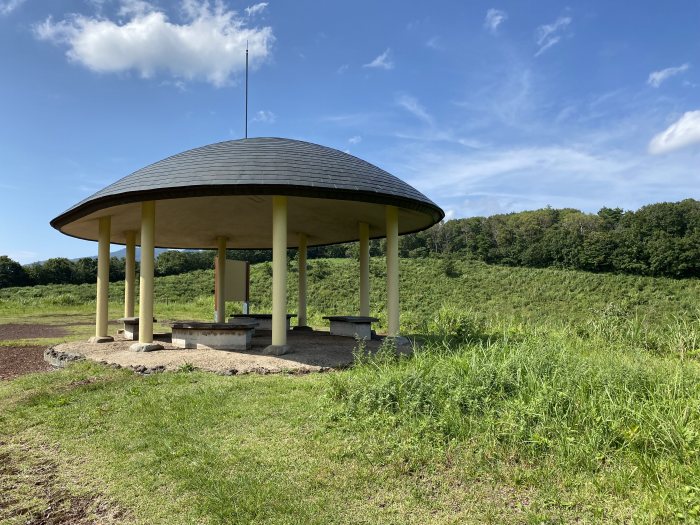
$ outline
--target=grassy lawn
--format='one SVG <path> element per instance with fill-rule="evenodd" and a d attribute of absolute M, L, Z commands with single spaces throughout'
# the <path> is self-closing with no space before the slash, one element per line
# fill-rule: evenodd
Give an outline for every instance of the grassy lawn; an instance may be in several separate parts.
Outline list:
<path fill-rule="evenodd" d="M 20 379 L 0 386 L 3 437 L 1 454 L 22 465 L 21 447 L 44 451 L 44 462 L 56 462 L 60 484 L 67 484 L 72 494 L 108 501 L 113 508 L 124 509 L 119 519 L 142 523 L 393 523 L 516 522 L 526 516 L 574 516 L 567 507 L 556 504 L 560 496 L 549 486 L 534 502 L 532 487 L 512 485 L 497 472 L 479 476 L 469 464 L 449 465 L 442 460 L 431 466 L 408 466 L 403 460 L 381 457 L 375 441 L 386 437 L 371 430 L 332 424 L 323 405 L 329 377 L 323 375 L 225 378 L 203 373 L 182 373 L 140 377 L 124 371 L 106 370 L 96 365 L 80 364 L 67 371 Z M 40 512 L 47 504 L 43 488 L 24 487 L 22 498 L 5 509 L 7 523 L 25 523 L 26 514 L 9 517 L 20 508 Z"/>
<path fill-rule="evenodd" d="M 403 331 L 427 334 L 426 344 L 411 358 L 396 359 L 389 350 L 344 372 L 298 376 L 223 376 L 187 371 L 144 376 L 83 362 L 58 372 L 25 376 L 0 385 L 0 522 L 19 523 L 51 513 L 67 516 L 71 511 L 100 523 L 689 523 L 700 519 L 700 338 L 697 303 L 699 282 L 493 267 L 467 262 L 445 269 L 440 261 L 402 261 Z M 94 288 L 0 290 L 0 322 L 61 323 L 64 318 L 90 322 Z M 356 306 L 353 261 L 312 261 L 309 296 L 313 313 L 345 313 Z M 158 280 L 157 318 L 210 317 L 208 271 Z M 270 274 L 264 264 L 253 268 L 253 290 L 257 311 L 265 311 Z M 380 261 L 373 261 L 373 309 L 378 313 L 383 299 Z M 114 283 L 110 318 L 120 317 L 119 283 Z M 91 325 L 82 325 L 65 338 L 81 338 L 92 333 Z M 347 285 L 349 295 L 336 293 Z"/>

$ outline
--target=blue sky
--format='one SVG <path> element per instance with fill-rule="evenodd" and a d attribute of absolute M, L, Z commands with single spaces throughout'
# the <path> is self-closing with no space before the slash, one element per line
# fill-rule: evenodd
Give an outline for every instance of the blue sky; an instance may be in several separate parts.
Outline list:
<path fill-rule="evenodd" d="M 0 193 L 0 252 L 24 263 L 56 256 L 76 257 L 95 253 L 95 244 L 69 238 L 49 227 L 51 218 L 102 187 L 150 163 L 189 148 L 243 136 L 243 69 L 246 38 L 251 48 L 250 136 L 280 136 L 307 140 L 344 150 L 367 160 L 406 180 L 442 206 L 450 217 L 484 215 L 549 206 L 597 211 L 602 205 L 634 209 L 649 203 L 700 197 L 700 2 L 694 0 L 665 2 L 439 1 L 429 3 L 397 1 L 316 1 L 222 2 L 143 0 L 0 0 Z"/>

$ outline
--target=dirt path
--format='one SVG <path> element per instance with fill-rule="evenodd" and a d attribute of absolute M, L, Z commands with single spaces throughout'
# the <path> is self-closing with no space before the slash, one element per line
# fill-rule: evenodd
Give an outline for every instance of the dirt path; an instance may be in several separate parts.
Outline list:
<path fill-rule="evenodd" d="M 42 346 L 23 346 L 19 347 L 9 346 L 0 346 L 0 380 L 8 380 L 29 373 L 49 371 L 54 370 L 52 366 L 45 362 L 43 358 L 43 354 L 46 347 Z"/>
<path fill-rule="evenodd" d="M 0 522 L 21 523 L 29 525 L 88 525 L 101 524 L 108 525 L 131 522 L 129 514 L 126 510 L 117 506 L 97 492 L 82 492 L 76 495 L 68 488 L 61 474 L 61 467 L 51 456 L 56 456 L 58 451 L 42 447 L 32 446 L 26 443 L 5 443 L 0 440 Z"/>
<path fill-rule="evenodd" d="M 29 324 L 11 323 L 9 324 L 0 324 L 0 341 L 7 341 L 19 339 L 54 338 L 59 337 L 63 337 L 69 334 L 67 330 L 61 326 L 42 324 Z"/>

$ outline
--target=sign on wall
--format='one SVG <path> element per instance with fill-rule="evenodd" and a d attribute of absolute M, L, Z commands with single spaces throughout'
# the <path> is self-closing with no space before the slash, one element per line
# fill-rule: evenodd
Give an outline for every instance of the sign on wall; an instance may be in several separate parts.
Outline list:
<path fill-rule="evenodd" d="M 249 263 L 246 261 L 226 260 L 225 277 L 225 301 L 237 301 L 249 303 Z M 215 271 L 215 289 L 218 289 L 218 272 Z M 219 261 L 215 258 L 215 269 Z"/>

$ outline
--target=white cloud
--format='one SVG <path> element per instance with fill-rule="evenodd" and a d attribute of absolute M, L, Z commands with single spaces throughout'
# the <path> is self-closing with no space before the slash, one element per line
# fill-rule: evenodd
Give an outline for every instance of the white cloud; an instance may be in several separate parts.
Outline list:
<path fill-rule="evenodd" d="M 336 71 L 337 74 L 342 74 L 346 72 L 349 68 L 349 66 L 348 64 L 344 64 L 340 66 Z"/>
<path fill-rule="evenodd" d="M 409 95 L 404 94 L 398 96 L 396 99 L 396 103 L 401 107 L 428 124 L 432 125 L 433 121 L 431 116 L 424 107 L 420 104 L 416 98 Z"/>
<path fill-rule="evenodd" d="M 649 144 L 649 152 L 656 155 L 665 153 L 689 146 L 693 144 L 700 144 L 700 110 L 686 112 L 675 122 L 662 132 L 654 136 Z"/>
<path fill-rule="evenodd" d="M 493 34 L 496 34 L 500 25 L 507 20 L 508 16 L 506 12 L 502 10 L 492 8 L 487 11 L 484 23 L 484 27 Z"/>
<path fill-rule="evenodd" d="M 384 52 L 368 63 L 363 65 L 363 67 L 372 68 L 376 68 L 389 70 L 394 68 L 394 64 L 390 57 L 391 51 L 388 47 Z"/>
<path fill-rule="evenodd" d="M 212 8 L 206 0 L 182 0 L 181 6 L 186 22 L 182 24 L 170 22 L 165 12 L 141 0 L 121 1 L 121 8 L 129 19 L 122 23 L 99 17 L 89 17 L 77 14 L 57 22 L 49 18 L 34 27 L 36 38 L 68 47 L 67 56 L 69 60 L 80 64 L 95 72 L 112 73 L 135 71 L 147 79 L 159 73 L 166 73 L 175 78 L 187 80 L 204 80 L 216 86 L 226 85 L 234 74 L 244 69 L 246 41 L 249 45 L 252 67 L 257 66 L 269 56 L 274 39 L 271 27 L 248 27 L 235 11 L 228 10 L 222 3 L 217 2 Z"/>
<path fill-rule="evenodd" d="M 267 8 L 268 4 L 267 2 L 262 2 L 253 5 L 245 9 L 247 15 L 250 17 L 257 15 L 261 13 Z"/>
<path fill-rule="evenodd" d="M 349 143 L 355 145 L 361 142 L 362 141 L 362 137 L 358 135 L 356 136 L 354 136 L 349 139 L 348 140 Z"/>
<path fill-rule="evenodd" d="M 0 0 L 0 15 L 8 15 L 14 11 L 23 4 L 27 0 Z"/>
<path fill-rule="evenodd" d="M 259 110 L 255 115 L 252 122 L 273 123 L 276 121 L 276 116 L 273 112 L 266 110 Z"/>
<path fill-rule="evenodd" d="M 536 42 L 539 48 L 535 55 L 537 57 L 551 47 L 559 42 L 566 31 L 572 20 L 572 18 L 567 16 L 568 17 L 559 17 L 553 24 L 546 24 L 538 27 L 536 31 Z"/>
<path fill-rule="evenodd" d="M 680 66 L 676 67 L 671 67 L 661 70 L 650 73 L 647 82 L 650 85 L 655 88 L 657 88 L 666 80 L 671 77 L 685 72 L 689 69 L 690 65 L 686 63 Z"/>

